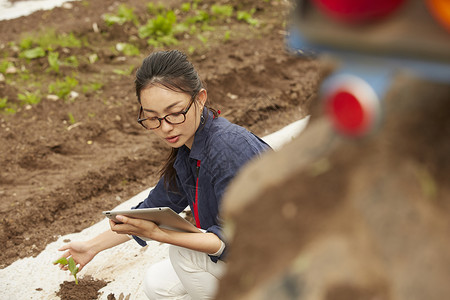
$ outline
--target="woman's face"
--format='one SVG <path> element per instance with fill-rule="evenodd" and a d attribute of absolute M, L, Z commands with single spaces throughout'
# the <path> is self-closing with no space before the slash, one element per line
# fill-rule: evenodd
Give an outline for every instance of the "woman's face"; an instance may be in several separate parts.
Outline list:
<path fill-rule="evenodd" d="M 196 99 L 186 114 L 186 118 L 184 122 L 180 124 L 170 124 L 165 120 L 161 120 L 161 127 L 151 130 L 153 132 L 173 148 L 178 148 L 184 145 L 191 149 L 194 139 L 195 133 L 200 123 L 200 117 L 207 95 L 206 90 L 202 89 L 198 94 Z M 153 85 L 141 91 L 141 102 L 144 112 L 144 116 L 149 118 L 156 117 L 162 118 L 167 115 L 173 113 L 178 113 L 184 111 L 188 106 L 191 100 L 191 96 L 189 94 L 173 91 L 163 86 L 157 85 Z"/>

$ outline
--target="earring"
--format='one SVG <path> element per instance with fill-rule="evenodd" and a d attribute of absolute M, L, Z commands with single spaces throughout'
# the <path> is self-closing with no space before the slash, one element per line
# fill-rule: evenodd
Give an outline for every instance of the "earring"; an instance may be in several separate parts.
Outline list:
<path fill-rule="evenodd" d="M 202 113 L 201 118 L 201 124 L 203 125 L 205 123 L 205 119 Z"/>

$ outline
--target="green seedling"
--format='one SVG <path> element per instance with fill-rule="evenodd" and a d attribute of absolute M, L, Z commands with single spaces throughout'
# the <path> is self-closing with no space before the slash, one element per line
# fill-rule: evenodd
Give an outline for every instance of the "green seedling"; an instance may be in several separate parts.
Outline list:
<path fill-rule="evenodd" d="M 59 73 L 60 62 L 58 58 L 59 58 L 59 53 L 57 52 L 49 52 L 48 56 L 48 60 L 51 71 L 52 70 L 57 73 Z"/>
<path fill-rule="evenodd" d="M 105 22 L 108 26 L 112 26 L 113 24 L 117 24 L 122 25 L 127 22 L 132 22 L 136 25 L 138 24 L 138 20 L 135 14 L 134 13 L 134 8 L 130 7 L 125 4 L 122 4 L 118 6 L 117 14 L 104 14 L 103 18 Z"/>
<path fill-rule="evenodd" d="M 33 39 L 30 37 L 26 37 L 20 40 L 19 45 L 20 49 L 24 50 L 31 49 L 33 45 Z"/>
<path fill-rule="evenodd" d="M 197 34 L 197 38 L 204 44 L 207 44 L 208 42 L 208 38 L 200 34 L 198 36 Z"/>
<path fill-rule="evenodd" d="M 34 59 L 46 56 L 45 50 L 41 47 L 36 47 L 34 48 L 22 51 L 19 55 L 20 58 L 33 59 Z"/>
<path fill-rule="evenodd" d="M 231 37 L 231 32 L 228 30 L 227 30 L 224 35 L 223 40 L 225 42 L 229 41 Z"/>
<path fill-rule="evenodd" d="M 199 4 L 200 4 L 202 0 L 193 0 L 192 3 L 192 9 L 196 10 L 197 9 Z"/>
<path fill-rule="evenodd" d="M 257 26 L 259 23 L 260 22 L 252 17 L 255 11 L 256 11 L 254 8 L 249 11 L 250 12 L 242 11 L 238 11 L 237 14 L 237 20 L 242 21 L 244 21 L 253 26 Z"/>
<path fill-rule="evenodd" d="M 76 121 L 72 113 L 70 111 L 68 114 L 69 119 L 69 123 L 73 125 L 74 123 L 75 125 Z"/>
<path fill-rule="evenodd" d="M 147 4 L 147 10 L 149 14 L 154 15 L 158 15 L 163 13 L 167 10 L 166 9 L 161 3 L 157 4 L 151 2 Z"/>
<path fill-rule="evenodd" d="M 139 49 L 135 46 L 131 44 L 127 43 L 119 43 L 117 44 L 116 45 L 116 50 L 117 50 L 123 53 L 124 55 L 129 56 L 138 56 L 140 53 Z"/>
<path fill-rule="evenodd" d="M 26 91 L 22 94 L 18 94 L 18 98 L 25 104 L 30 104 L 30 105 L 34 104 L 38 104 L 41 100 L 40 92 L 38 91 L 37 91 L 33 93 Z"/>
<path fill-rule="evenodd" d="M 191 46 L 188 47 L 188 52 L 191 56 L 195 51 L 197 49 L 195 47 L 191 45 Z"/>
<path fill-rule="evenodd" d="M 77 48 L 81 47 L 82 43 L 80 39 L 76 38 L 73 33 L 65 34 L 57 34 L 54 29 L 47 29 L 37 33 L 33 34 L 33 36 L 26 36 L 22 38 L 19 44 L 20 47 L 23 51 L 30 50 L 37 48 L 41 48 L 43 51 L 47 50 L 51 51 L 58 47 L 69 48 Z"/>
<path fill-rule="evenodd" d="M 14 67 L 14 64 L 13 63 L 6 60 L 2 60 L 1 62 L 0 60 L 0 73 L 6 74 L 6 70 L 11 67 Z"/>
<path fill-rule="evenodd" d="M 67 57 L 64 61 L 64 65 L 71 67 L 76 68 L 79 66 L 79 62 L 77 58 L 77 57 L 72 55 L 72 56 Z"/>
<path fill-rule="evenodd" d="M 77 272 L 78 273 L 79 268 L 77 267 L 75 262 L 73 258 L 71 257 L 69 257 L 69 259 L 64 258 L 66 257 L 62 257 L 52 263 L 55 264 L 59 264 L 65 266 L 67 266 L 69 270 L 74 277 L 75 278 L 75 282 L 78 286 Z"/>
<path fill-rule="evenodd" d="M 50 84 L 48 89 L 50 94 L 55 94 L 60 98 L 65 99 L 70 93 L 78 84 L 78 80 L 72 77 L 66 77 L 64 81 L 58 80 L 55 82 Z"/>
<path fill-rule="evenodd" d="M 4 109 L 4 113 L 7 114 L 15 114 L 17 112 L 15 108 L 11 107 L 7 107 Z"/>
<path fill-rule="evenodd" d="M 0 98 L 0 110 L 2 110 L 6 108 L 8 100 L 8 97 L 2 97 L 4 98 Z"/>
<path fill-rule="evenodd" d="M 139 27 L 138 32 L 140 39 L 149 38 L 147 41 L 148 44 L 156 47 L 163 45 L 174 45 L 178 43 L 175 37 L 174 38 L 175 30 L 176 16 L 174 12 L 170 10 L 164 15 L 161 14 L 150 20 L 143 26 Z M 178 32 L 181 29 L 177 29 Z"/>
<path fill-rule="evenodd" d="M 130 66 L 130 67 L 124 70 L 119 69 L 115 69 L 112 71 L 116 74 L 120 75 L 127 76 L 131 75 L 135 67 L 134 66 Z"/>
<path fill-rule="evenodd" d="M 186 23 L 189 24 L 202 23 L 206 23 L 210 21 L 210 17 L 211 18 L 209 13 L 203 10 L 197 10 L 195 16 L 190 17 L 185 20 Z"/>
<path fill-rule="evenodd" d="M 38 44 L 42 48 L 50 50 L 55 48 L 59 46 L 65 48 L 78 48 L 82 46 L 82 41 L 75 37 L 73 33 L 65 34 L 58 34 L 52 29 L 39 33 L 36 39 L 35 37 L 34 43 Z"/>
<path fill-rule="evenodd" d="M 233 7 L 230 5 L 212 5 L 211 8 L 211 13 L 215 16 L 221 18 L 228 18 L 232 16 L 233 12 Z"/>
<path fill-rule="evenodd" d="M 176 21 L 176 14 L 172 11 L 168 11 L 165 15 L 161 14 L 157 15 L 156 18 L 151 19 L 144 25 L 139 28 L 139 38 L 146 38 L 152 36 L 160 37 L 170 35 L 172 32 L 173 26 Z"/>
<path fill-rule="evenodd" d="M 181 6 L 181 11 L 185 12 L 189 12 L 191 9 L 191 4 L 189 3 L 183 3 Z"/>
<path fill-rule="evenodd" d="M 89 83 L 91 84 L 86 84 L 82 86 L 82 90 L 83 94 L 100 90 L 103 86 L 103 84 L 101 83 Z"/>

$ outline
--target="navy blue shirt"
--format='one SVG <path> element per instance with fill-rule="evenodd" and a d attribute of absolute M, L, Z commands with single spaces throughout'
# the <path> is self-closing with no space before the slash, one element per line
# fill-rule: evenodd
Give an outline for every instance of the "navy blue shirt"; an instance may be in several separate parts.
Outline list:
<path fill-rule="evenodd" d="M 271 148 L 264 141 L 244 128 L 230 122 L 222 117 L 214 118 L 212 113 L 205 108 L 203 112 L 205 119 L 205 123 L 200 125 L 196 132 L 191 150 L 184 145 L 180 147 L 174 164 L 178 193 L 167 190 L 162 177 L 155 187 L 151 190 L 148 197 L 134 208 L 171 207 L 175 212 L 180 213 L 189 205 L 194 214 L 196 186 L 198 177 L 198 217 L 196 221 L 200 223 L 200 227 L 208 232 L 216 234 L 226 244 L 223 234 L 219 211 L 222 198 L 228 185 L 242 166 L 266 150 Z M 209 256 L 214 262 L 225 257 L 226 250 L 219 257 Z M 135 240 L 144 247 L 147 243 L 134 235 Z"/>

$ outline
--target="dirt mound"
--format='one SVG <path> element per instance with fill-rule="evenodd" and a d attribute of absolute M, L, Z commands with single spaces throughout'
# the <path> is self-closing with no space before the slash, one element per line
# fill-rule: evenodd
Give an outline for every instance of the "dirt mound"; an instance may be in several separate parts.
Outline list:
<path fill-rule="evenodd" d="M 396 80 L 386 100 L 382 126 L 372 135 L 357 139 L 346 138 L 336 134 L 325 115 L 314 114 L 308 127 L 297 139 L 277 152 L 271 153 L 246 168 L 232 184 L 224 199 L 224 210 L 229 230 L 233 232 L 227 272 L 221 283 L 218 299 L 442 299 L 448 296 L 450 289 L 447 283 L 450 276 L 450 243 L 447 237 L 450 230 L 450 192 L 447 175 L 450 170 L 450 121 L 448 117 L 450 85 L 426 82 L 404 76 Z"/>

